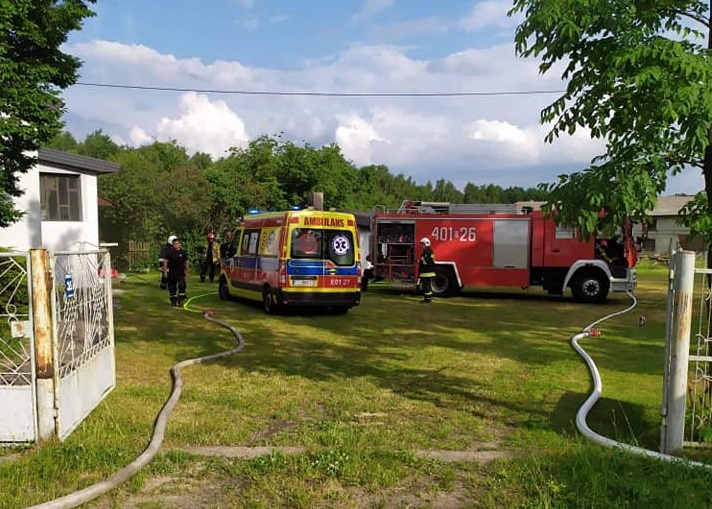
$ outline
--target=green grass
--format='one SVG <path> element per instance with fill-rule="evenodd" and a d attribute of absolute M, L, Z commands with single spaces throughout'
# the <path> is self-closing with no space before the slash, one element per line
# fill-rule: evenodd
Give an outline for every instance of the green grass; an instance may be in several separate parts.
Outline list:
<path fill-rule="evenodd" d="M 200 309 L 215 308 L 218 317 L 236 326 L 246 339 L 245 350 L 227 359 L 185 368 L 183 396 L 171 417 L 162 451 L 149 467 L 122 487 L 92 503 L 88 507 L 156 508 L 161 507 L 311 508 L 316 507 L 372 508 L 401 507 L 631 508 L 635 507 L 704 508 L 712 506 L 711 473 L 600 448 L 580 437 L 573 423 L 577 410 L 588 395 L 591 381 L 585 365 L 569 344 L 569 338 L 593 320 L 629 305 L 625 295 L 614 295 L 606 305 L 579 305 L 565 299 L 547 297 L 540 289 L 471 291 L 424 307 L 414 295 L 386 292 L 375 285 L 365 294 L 363 305 L 340 317 L 316 313 L 267 317 L 258 304 L 219 301 L 214 286 L 191 281 L 188 292 L 192 299 L 190 312 L 170 308 L 154 277 L 130 275 L 126 283 L 118 283 L 120 308 L 116 312 L 117 388 L 65 442 L 0 452 L 0 509 L 24 507 L 67 494 L 106 477 L 134 459 L 147 444 L 154 421 L 170 390 L 169 370 L 177 361 L 230 349 L 235 341 L 229 332 L 201 318 Z M 639 271 L 638 308 L 601 325 L 602 337 L 581 341 L 600 369 L 605 391 L 588 422 L 597 433 L 655 450 L 658 445 L 664 342 L 667 268 L 646 263 Z M 303 454 L 274 453 L 251 459 L 197 456 L 184 451 L 198 445 L 241 446 L 301 446 Z M 512 455 L 489 463 L 443 461 L 418 455 L 425 450 L 502 450 Z M 638 327 L 639 314 L 647 316 L 646 327 Z M 2 457 L 13 454 L 13 462 L 2 462 Z"/>

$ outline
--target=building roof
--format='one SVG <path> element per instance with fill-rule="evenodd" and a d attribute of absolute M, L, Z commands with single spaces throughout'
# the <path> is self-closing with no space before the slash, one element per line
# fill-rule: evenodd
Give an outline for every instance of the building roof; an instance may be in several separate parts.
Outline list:
<path fill-rule="evenodd" d="M 652 217 L 665 216 L 677 216 L 684 205 L 694 198 L 694 196 L 686 195 L 673 195 L 669 196 L 662 196 L 658 197 L 655 208 L 647 213 Z M 539 210 L 545 202 L 543 201 L 521 201 L 516 203 L 518 210 L 520 210 L 525 206 L 533 207 L 533 210 Z"/>
<path fill-rule="evenodd" d="M 100 173 L 115 173 L 122 167 L 117 163 L 107 161 L 91 157 L 69 153 L 49 148 L 40 148 L 38 151 L 38 159 L 41 164 L 54 167 L 78 172 L 99 174 Z"/>
<path fill-rule="evenodd" d="M 677 216 L 684 205 L 694 198 L 694 196 L 688 195 L 674 195 L 670 196 L 659 196 L 655 207 L 649 214 L 653 217 L 660 216 Z"/>

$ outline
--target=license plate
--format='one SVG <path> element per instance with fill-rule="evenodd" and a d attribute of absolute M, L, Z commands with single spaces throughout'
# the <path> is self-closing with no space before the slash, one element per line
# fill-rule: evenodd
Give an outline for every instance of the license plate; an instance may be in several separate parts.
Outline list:
<path fill-rule="evenodd" d="M 292 286 L 309 287 L 313 287 L 317 286 L 317 280 L 315 279 L 292 279 Z"/>

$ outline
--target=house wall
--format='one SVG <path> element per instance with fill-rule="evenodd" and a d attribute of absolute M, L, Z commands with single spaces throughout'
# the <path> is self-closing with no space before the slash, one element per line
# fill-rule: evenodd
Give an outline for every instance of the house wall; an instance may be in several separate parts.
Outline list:
<path fill-rule="evenodd" d="M 366 258 L 370 253 L 370 228 L 359 227 L 358 229 L 362 267 L 365 267 Z"/>
<path fill-rule="evenodd" d="M 98 230 L 97 182 L 96 175 L 80 174 L 82 210 L 82 221 L 41 221 L 39 172 L 62 174 L 76 174 L 78 173 L 38 164 L 35 168 L 20 176 L 19 187 L 25 191 L 23 195 L 15 199 L 17 209 L 26 213 L 18 222 L 0 230 L 0 246 L 19 251 L 26 251 L 32 248 L 44 247 L 49 250 L 97 249 L 99 243 Z"/>
<path fill-rule="evenodd" d="M 655 230 L 648 232 L 648 237 L 655 240 L 655 248 L 654 252 L 660 254 L 668 254 L 675 250 L 679 247 L 679 239 L 680 235 L 687 235 L 689 232 L 689 228 L 679 225 L 676 221 L 678 216 L 672 217 L 661 217 L 656 218 Z"/>

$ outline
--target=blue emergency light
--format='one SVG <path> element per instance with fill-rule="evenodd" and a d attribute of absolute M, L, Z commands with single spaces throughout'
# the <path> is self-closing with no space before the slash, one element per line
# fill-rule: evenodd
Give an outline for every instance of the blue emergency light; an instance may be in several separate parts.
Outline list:
<path fill-rule="evenodd" d="M 260 209 L 256 207 L 251 207 L 253 208 L 249 208 L 247 212 L 249 213 L 247 214 L 256 214 L 260 213 Z"/>

